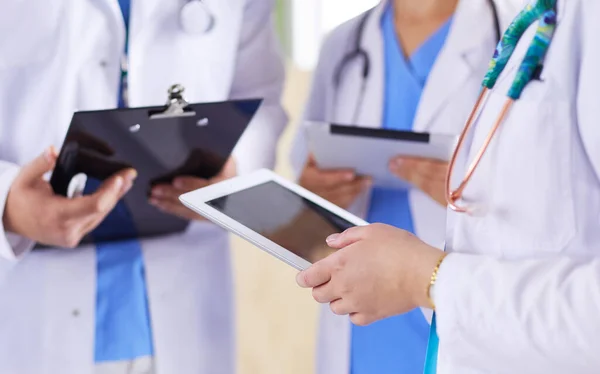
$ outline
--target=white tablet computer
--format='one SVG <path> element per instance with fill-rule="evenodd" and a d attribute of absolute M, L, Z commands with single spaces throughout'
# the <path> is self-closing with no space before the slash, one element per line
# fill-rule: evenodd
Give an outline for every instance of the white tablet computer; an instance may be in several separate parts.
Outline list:
<path fill-rule="evenodd" d="M 319 167 L 325 169 L 353 169 L 357 174 L 372 177 L 374 185 L 379 187 L 406 188 L 407 184 L 396 177 L 389 171 L 389 161 L 397 156 L 407 156 L 429 158 L 448 161 L 457 141 L 457 136 L 442 134 L 419 133 L 415 132 L 341 125 L 318 122 L 307 122 L 306 128 L 310 151 L 314 156 Z"/>
<path fill-rule="evenodd" d="M 351 227 L 368 223 L 303 188 L 277 175 L 269 170 L 260 170 L 244 176 L 239 176 L 183 195 L 179 198 L 184 205 L 218 225 L 234 233 L 299 270 L 306 269 L 313 263 L 335 251 L 327 246 L 325 240 L 329 235 L 341 232 Z"/>

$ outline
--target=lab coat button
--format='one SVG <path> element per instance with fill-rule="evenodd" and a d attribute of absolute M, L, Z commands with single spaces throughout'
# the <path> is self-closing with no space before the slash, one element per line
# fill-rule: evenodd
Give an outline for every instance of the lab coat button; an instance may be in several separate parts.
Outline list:
<path fill-rule="evenodd" d="M 74 309 L 72 312 L 72 314 L 74 317 L 78 317 L 80 313 L 78 309 Z"/>
<path fill-rule="evenodd" d="M 99 64 L 101 67 L 106 68 L 108 65 L 107 61 L 105 60 L 101 60 Z"/>

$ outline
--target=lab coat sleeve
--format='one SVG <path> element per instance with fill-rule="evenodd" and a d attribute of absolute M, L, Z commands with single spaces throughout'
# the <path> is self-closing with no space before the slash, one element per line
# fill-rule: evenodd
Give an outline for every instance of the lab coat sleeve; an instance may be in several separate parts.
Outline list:
<path fill-rule="evenodd" d="M 328 121 L 327 115 L 329 102 L 328 97 L 329 89 L 333 80 L 331 67 L 332 53 L 337 49 L 335 44 L 336 30 L 326 39 L 321 48 L 319 55 L 319 60 L 313 74 L 312 83 L 302 117 L 301 121 L 298 125 L 290 154 L 290 162 L 295 179 L 299 178 L 308 158 L 309 153 L 308 142 L 305 132 L 305 121 Z"/>
<path fill-rule="evenodd" d="M 564 256 L 545 259 L 510 261 L 498 260 L 490 257 L 461 254 L 450 254 L 442 264 L 433 296 L 437 311 L 437 329 L 440 340 L 441 365 L 450 362 L 454 365 L 471 368 L 476 372 L 493 372 L 495 368 L 503 368 L 502 373 L 596 373 L 600 367 L 600 357 L 598 350 L 600 343 L 600 258 L 575 259 Z"/>
<path fill-rule="evenodd" d="M 247 0 L 243 16 L 243 23 L 241 31 L 241 37 L 236 59 L 236 69 L 230 95 L 231 99 L 258 98 L 264 98 L 263 104 L 240 140 L 234 151 L 238 169 L 238 173 L 243 174 L 261 168 L 274 168 L 278 141 L 287 123 L 287 116 L 281 104 L 281 97 L 285 76 L 285 70 L 278 40 L 275 31 L 272 18 L 272 12 L 275 2 L 271 0 Z"/>
<path fill-rule="evenodd" d="M 3 224 L 3 220 L 0 219 L 0 260 L 12 261 L 16 260 L 31 249 L 35 243 L 28 239 L 6 231 Z M 0 212 L 4 212 L 6 202 L 10 188 L 19 171 L 19 167 L 17 165 L 4 161 L 0 161 Z"/>

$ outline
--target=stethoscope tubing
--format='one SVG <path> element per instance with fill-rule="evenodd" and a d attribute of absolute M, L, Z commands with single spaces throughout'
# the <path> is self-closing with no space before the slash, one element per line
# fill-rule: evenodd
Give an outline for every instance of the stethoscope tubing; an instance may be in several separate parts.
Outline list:
<path fill-rule="evenodd" d="M 526 86 L 533 80 L 537 70 L 542 66 L 556 29 L 556 0 L 539 0 L 528 5 L 511 24 L 498 44 L 489 68 L 482 83 L 482 91 L 462 131 L 457 145 L 454 151 L 448 168 L 445 186 L 446 190 L 446 198 L 448 205 L 453 211 L 461 213 L 470 213 L 469 209 L 465 206 L 460 206 L 457 202 L 463 198 L 463 193 L 489 146 L 500 125 L 504 122 L 514 102 L 519 99 Z M 490 131 L 469 167 L 466 174 L 457 189 L 452 190 L 451 186 L 452 176 L 458 155 L 463 147 L 465 138 L 476 120 L 481 114 L 481 110 L 489 93 L 493 88 L 499 76 L 504 70 L 515 49 L 517 44 L 527 29 L 536 21 L 539 21 L 534 38 L 530 44 L 507 94 L 506 100 Z"/>

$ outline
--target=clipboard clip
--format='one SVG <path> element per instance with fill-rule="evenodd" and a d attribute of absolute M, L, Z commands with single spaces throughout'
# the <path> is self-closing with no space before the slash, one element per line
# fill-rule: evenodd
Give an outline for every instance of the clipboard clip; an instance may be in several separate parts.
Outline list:
<path fill-rule="evenodd" d="M 179 84 L 173 84 L 168 91 L 169 96 L 166 104 L 164 110 L 156 112 L 152 110 L 149 114 L 150 119 L 162 119 L 169 118 L 188 117 L 192 117 L 196 115 L 195 111 L 188 108 L 189 103 L 184 99 L 183 94 L 185 88 Z"/>

